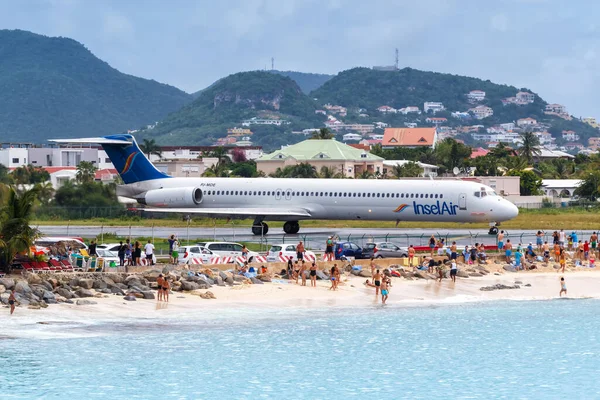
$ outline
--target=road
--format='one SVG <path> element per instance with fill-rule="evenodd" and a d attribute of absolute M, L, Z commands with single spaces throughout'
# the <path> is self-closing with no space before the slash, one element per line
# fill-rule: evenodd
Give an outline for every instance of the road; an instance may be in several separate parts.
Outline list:
<path fill-rule="evenodd" d="M 198 239 L 206 239 L 216 241 L 229 241 L 262 243 L 266 246 L 275 243 L 296 243 L 300 240 L 304 241 L 306 246 L 311 249 L 324 250 L 326 240 L 328 236 L 335 235 L 341 240 L 346 240 L 354 242 L 361 246 L 366 242 L 377 241 L 390 241 L 402 246 L 407 246 L 411 244 L 418 246 L 426 245 L 430 236 L 443 237 L 448 242 L 456 241 L 461 246 L 478 242 L 482 242 L 486 244 L 495 244 L 496 240 L 495 236 L 489 235 L 487 229 L 439 229 L 403 229 L 351 228 L 304 228 L 296 235 L 287 235 L 280 231 L 267 234 L 264 238 L 253 236 L 248 227 L 232 227 L 208 228 L 190 227 L 188 232 L 187 228 L 150 227 L 136 227 L 64 226 L 40 226 L 39 228 L 44 235 L 57 236 L 74 236 L 88 238 L 97 237 L 101 242 L 103 234 L 109 233 L 124 237 L 153 237 L 157 239 L 165 239 L 175 233 L 183 243 L 192 242 Z M 530 242 L 535 243 L 535 230 L 520 230 L 518 231 L 507 231 L 507 237 L 515 244 L 522 243 L 526 246 Z M 578 239 L 587 240 L 592 232 L 588 231 L 578 231 Z M 552 238 L 548 236 L 550 243 Z"/>

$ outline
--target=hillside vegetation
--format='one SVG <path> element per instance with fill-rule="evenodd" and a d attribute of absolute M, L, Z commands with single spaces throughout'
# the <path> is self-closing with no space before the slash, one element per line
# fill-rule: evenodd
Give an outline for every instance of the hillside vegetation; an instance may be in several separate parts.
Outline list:
<path fill-rule="evenodd" d="M 269 72 L 289 77 L 297 83 L 303 93 L 308 94 L 322 86 L 327 81 L 334 77 L 334 75 L 323 74 L 309 73 L 300 72 L 294 71 L 282 71 L 274 70 Z"/>
<path fill-rule="evenodd" d="M 0 30 L 0 137 L 5 141 L 21 141 L 44 142 L 47 138 L 104 135 L 137 128 L 157 121 L 191 101 L 191 96 L 175 87 L 121 73 L 96 57 L 80 43 L 68 38 L 47 37 L 29 32 L 16 30 Z"/>
<path fill-rule="evenodd" d="M 294 81 L 287 77 L 263 71 L 253 71 L 234 74 L 220 80 L 199 93 L 195 100 L 178 111 L 170 115 L 155 128 L 140 132 L 140 136 L 156 138 L 159 143 L 211 144 L 215 139 L 226 135 L 226 129 L 238 125 L 244 120 L 254 117 L 287 120 L 291 124 L 280 127 L 254 125 L 250 128 L 258 134 L 251 138 L 255 141 L 265 138 L 266 145 L 272 136 L 279 137 L 293 128 L 319 125 L 323 119 L 315 116 L 316 104 L 309 97 L 305 95 Z"/>

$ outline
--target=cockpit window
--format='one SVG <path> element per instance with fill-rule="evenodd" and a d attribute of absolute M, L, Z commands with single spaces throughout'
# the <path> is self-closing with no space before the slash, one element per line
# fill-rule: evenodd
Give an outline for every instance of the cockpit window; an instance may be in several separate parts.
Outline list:
<path fill-rule="evenodd" d="M 474 196 L 479 198 L 480 196 L 480 192 L 476 192 L 475 191 Z"/>
<path fill-rule="evenodd" d="M 487 191 L 487 194 L 490 196 L 497 196 L 497 193 L 494 191 Z"/>

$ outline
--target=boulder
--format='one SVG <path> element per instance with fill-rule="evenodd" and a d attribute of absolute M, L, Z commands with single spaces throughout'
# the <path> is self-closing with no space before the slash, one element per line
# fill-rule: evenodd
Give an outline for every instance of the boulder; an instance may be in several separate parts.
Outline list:
<path fill-rule="evenodd" d="M 225 286 L 225 282 L 224 281 L 220 276 L 216 276 L 216 278 L 215 278 L 217 286 Z"/>
<path fill-rule="evenodd" d="M 30 305 L 26 308 L 30 309 L 37 310 L 41 309 L 40 305 Z"/>
<path fill-rule="evenodd" d="M 155 296 L 153 292 L 151 291 L 145 291 L 143 292 L 142 292 L 144 300 L 145 299 L 155 299 Z"/>
<path fill-rule="evenodd" d="M 190 293 L 190 294 L 199 296 L 200 297 L 204 299 L 216 299 L 215 295 L 212 292 L 208 291 L 204 292 L 199 290 L 195 290 Z"/>
<path fill-rule="evenodd" d="M 6 278 L 0 278 L 0 285 L 3 285 L 7 290 L 11 290 L 15 285 L 15 280 L 11 278 Z"/>
<path fill-rule="evenodd" d="M 53 304 L 57 302 L 56 299 L 56 298 L 53 292 L 46 290 L 42 293 L 44 294 L 41 296 L 43 301 L 47 302 L 45 303 Z"/>
<path fill-rule="evenodd" d="M 391 277 L 391 272 L 390 270 L 386 268 L 386 269 L 383 270 L 383 275 L 387 277 Z"/>
<path fill-rule="evenodd" d="M 79 286 L 78 282 L 80 281 L 76 278 L 73 278 L 69 280 L 68 285 L 72 287 L 74 287 Z"/>
<path fill-rule="evenodd" d="M 17 302 L 24 306 L 25 306 L 29 305 L 32 301 L 27 297 L 17 292 L 16 291 L 15 296 Z M 8 300 L 8 295 L 7 298 Z M 31 293 L 30 291 L 29 293 Z"/>
<path fill-rule="evenodd" d="M 137 298 L 143 299 L 144 297 L 145 296 L 141 293 L 137 292 L 131 292 L 133 293 L 129 293 L 129 295 L 133 295 L 136 299 Z"/>
<path fill-rule="evenodd" d="M 119 287 L 115 285 L 110 287 L 110 291 L 112 294 L 125 295 L 125 292 Z"/>
<path fill-rule="evenodd" d="M 424 271 L 417 271 L 413 273 L 413 275 L 415 278 L 424 279 L 431 279 L 429 274 Z"/>
<path fill-rule="evenodd" d="M 495 284 L 495 285 L 483 287 L 480 288 L 481 291 L 490 291 L 499 290 L 514 289 L 518 289 L 521 287 L 518 285 L 512 285 L 512 286 L 501 284 Z"/>
<path fill-rule="evenodd" d="M 21 294 L 30 293 L 32 292 L 32 290 L 27 282 L 23 280 L 18 280 L 20 281 L 17 281 L 14 287 L 14 288 L 16 292 Z"/>
<path fill-rule="evenodd" d="M 115 286 L 116 286 L 123 290 L 127 290 L 128 288 L 128 286 L 123 283 L 117 282 L 116 281 Z"/>
<path fill-rule="evenodd" d="M 79 306 L 86 305 L 93 305 L 97 304 L 97 302 L 92 300 L 80 299 L 75 302 L 75 304 Z"/>
<path fill-rule="evenodd" d="M 464 278 L 469 278 L 470 274 L 463 270 L 458 270 L 457 273 L 457 277 Z M 480 274 L 476 275 L 479 276 L 479 275 Z"/>
<path fill-rule="evenodd" d="M 316 275 L 318 280 L 328 280 L 329 278 L 323 271 L 319 270 L 317 270 Z"/>
<path fill-rule="evenodd" d="M 108 287 L 115 284 L 115 282 L 111 277 L 103 276 L 101 279 L 101 281 L 105 283 L 107 286 Z"/>
<path fill-rule="evenodd" d="M 247 278 L 245 276 L 241 275 L 233 275 L 233 278 L 234 282 L 244 282 Z"/>
<path fill-rule="evenodd" d="M 227 279 L 225 279 L 226 284 L 230 285 L 231 287 L 234 283 L 234 281 L 233 277 L 227 277 Z"/>
<path fill-rule="evenodd" d="M 41 284 L 42 282 L 42 278 L 39 274 L 31 273 L 26 276 L 27 281 L 30 285 L 35 284 Z"/>
<path fill-rule="evenodd" d="M 83 288 L 81 288 L 77 290 L 76 289 L 75 293 L 77 296 L 82 298 L 89 297 L 94 297 L 94 293 L 91 290 Z"/>
<path fill-rule="evenodd" d="M 225 280 L 226 282 L 229 277 L 232 277 L 232 275 L 231 273 L 227 273 L 223 271 L 219 271 L 218 273 L 222 280 L 223 278 L 224 282 Z"/>
<path fill-rule="evenodd" d="M 262 281 L 263 282 L 270 282 L 272 281 L 270 276 L 265 274 L 260 274 L 259 276 L 258 274 L 256 278 Z"/>
<path fill-rule="evenodd" d="M 136 297 L 132 295 L 128 295 L 124 297 L 124 300 L 129 301 L 136 301 Z"/>
<path fill-rule="evenodd" d="M 0 294 L 5 293 L 7 291 L 5 287 L 5 286 L 0 284 Z"/>
<path fill-rule="evenodd" d="M 362 277 L 371 278 L 372 276 L 370 270 L 363 269 L 358 272 L 358 276 Z M 353 269 L 352 271 L 354 271 Z"/>
<path fill-rule="evenodd" d="M 515 268 L 513 268 L 515 267 L 509 264 L 507 264 L 503 266 L 503 269 L 506 271 L 512 272 L 516 272 Z"/>
<path fill-rule="evenodd" d="M 95 280 L 93 281 L 93 285 L 92 287 L 97 290 L 102 289 L 106 289 L 107 287 L 107 283 L 102 280 Z"/>
<path fill-rule="evenodd" d="M 0 303 L 3 304 L 8 304 L 8 299 L 10 295 L 8 292 L 7 292 L 0 294 Z"/>
<path fill-rule="evenodd" d="M 261 284 L 261 285 L 265 283 L 259 279 L 255 277 L 253 277 L 251 278 L 250 279 L 253 285 L 254 284 Z"/>
<path fill-rule="evenodd" d="M 185 281 L 181 281 L 181 290 L 187 291 L 191 291 L 199 289 L 201 287 L 195 282 Z"/>
<path fill-rule="evenodd" d="M 84 289 L 92 289 L 94 284 L 94 280 L 92 279 L 79 279 L 78 284 L 78 286 Z"/>
<path fill-rule="evenodd" d="M 156 270 L 152 270 L 144 272 L 143 277 L 150 282 L 156 282 L 158 277 L 158 276 L 162 274 L 162 271 Z"/>
<path fill-rule="evenodd" d="M 468 272 L 468 277 L 481 277 L 485 275 L 479 272 L 470 272 L 469 274 Z"/>
<path fill-rule="evenodd" d="M 112 294 L 112 293 L 111 289 L 107 288 L 102 289 L 96 290 L 99 291 L 100 293 L 107 294 Z"/>

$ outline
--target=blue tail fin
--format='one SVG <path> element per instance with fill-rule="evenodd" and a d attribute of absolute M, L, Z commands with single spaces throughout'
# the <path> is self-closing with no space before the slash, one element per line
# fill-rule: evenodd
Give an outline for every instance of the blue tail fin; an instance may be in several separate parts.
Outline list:
<path fill-rule="evenodd" d="M 148 159 L 143 153 L 132 135 L 123 134 L 106 136 L 104 138 L 111 143 L 100 143 L 123 180 L 125 184 L 157 179 L 171 178 L 157 169 Z M 117 144 L 114 142 L 122 140 L 123 144 Z"/>

